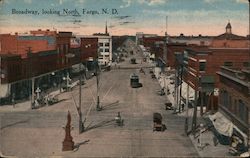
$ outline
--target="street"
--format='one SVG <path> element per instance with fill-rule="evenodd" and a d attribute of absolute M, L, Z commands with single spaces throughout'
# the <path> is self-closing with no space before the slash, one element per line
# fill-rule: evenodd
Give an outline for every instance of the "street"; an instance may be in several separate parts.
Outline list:
<path fill-rule="evenodd" d="M 96 77 L 86 80 L 86 84 L 82 86 L 82 106 L 83 118 L 86 119 L 85 124 L 85 131 L 79 135 L 78 128 L 78 122 L 79 120 L 76 107 L 74 103 L 78 104 L 79 96 L 79 86 L 74 87 L 72 91 L 63 93 L 59 97 L 61 102 L 51 106 L 47 106 L 36 110 L 20 111 L 0 111 L 1 124 L 0 137 L 0 150 L 3 155 L 23 157 L 37 157 L 52 156 L 75 157 L 117 157 L 126 156 L 137 157 L 141 156 L 154 157 L 169 157 L 174 156 L 178 157 L 185 156 L 194 157 L 198 155 L 190 139 L 184 133 L 184 127 L 185 117 L 174 115 L 172 111 L 166 111 L 164 105 L 167 101 L 167 96 L 161 96 L 156 93 L 161 89 L 159 84 L 156 79 L 152 79 L 149 73 L 149 68 L 144 68 L 145 74 L 139 72 L 140 67 L 148 67 L 153 66 L 149 63 L 141 62 L 142 58 L 141 53 L 136 53 L 127 57 L 124 62 L 120 63 L 110 71 L 101 72 L 100 79 L 100 104 L 103 109 L 100 111 L 96 111 Z M 72 118 L 72 126 L 74 127 L 71 133 L 76 147 L 74 151 L 62 152 L 62 144 L 65 134 L 63 127 L 66 125 L 68 111 L 70 111 Z M 153 131 L 153 112 L 161 113 L 163 117 L 163 123 L 168 128 L 162 132 Z M 135 72 L 139 77 L 142 87 L 138 88 L 130 88 L 130 75 Z M 114 119 L 119 111 L 124 122 L 124 126 L 117 126 Z M 137 64 L 130 64 L 130 59 L 133 57 L 137 59 Z"/>

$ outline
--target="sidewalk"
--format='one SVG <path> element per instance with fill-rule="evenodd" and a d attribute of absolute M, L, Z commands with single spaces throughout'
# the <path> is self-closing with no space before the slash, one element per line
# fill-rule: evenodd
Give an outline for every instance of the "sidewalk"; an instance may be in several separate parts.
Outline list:
<path fill-rule="evenodd" d="M 14 105 L 6 105 L 0 106 L 0 112 L 13 112 L 22 111 L 26 111 L 31 110 L 31 101 L 29 100 L 27 101 L 23 101 L 25 102 L 18 103 L 13 106 Z"/>
<path fill-rule="evenodd" d="M 229 157 L 231 156 L 228 151 L 229 151 L 229 146 L 227 145 L 223 145 L 219 144 L 219 143 L 215 145 L 214 140 L 214 135 L 212 131 L 208 129 L 202 133 L 200 138 L 200 134 L 199 129 L 196 133 L 194 137 L 193 133 L 189 134 L 189 137 L 197 151 L 200 157 Z M 174 93 L 174 84 L 170 84 L 171 80 L 170 81 L 169 76 L 165 76 L 165 74 L 161 74 L 159 78 L 160 79 L 157 79 L 161 87 L 167 89 L 167 87 L 169 88 L 170 92 L 170 94 L 165 96 L 171 101 L 172 105 L 176 105 L 174 103 L 173 91 Z M 202 118 L 199 114 L 200 114 L 200 109 L 197 109 L 197 125 L 200 125 L 201 123 L 205 126 L 207 124 L 203 117 L 205 117 L 205 114 Z M 189 118 L 188 125 L 190 131 L 191 129 L 193 112 L 194 110 L 193 108 L 189 108 L 188 111 L 188 120 Z M 181 117 L 185 117 L 187 116 L 186 109 L 186 105 L 184 109 L 185 110 L 181 113 L 176 114 Z"/>
<path fill-rule="evenodd" d="M 31 103 L 30 99 L 25 101 L 24 101 L 16 103 L 17 104 L 11 105 L 13 104 L 5 105 L 0 106 L 0 112 L 12 112 L 27 111 L 32 110 L 31 107 Z M 52 97 L 56 97 L 60 100 L 62 100 L 66 98 L 67 98 L 68 94 L 69 93 L 61 91 L 59 90 L 61 89 L 57 88 L 52 90 L 46 95 L 50 95 Z M 79 81 L 78 78 L 75 78 L 70 85 L 71 90 L 72 89 L 79 85 Z M 88 82 L 86 81 L 91 79 L 91 77 L 86 80 L 84 79 L 85 81 L 83 82 L 87 83 Z M 40 108 L 42 108 L 41 106 Z"/>

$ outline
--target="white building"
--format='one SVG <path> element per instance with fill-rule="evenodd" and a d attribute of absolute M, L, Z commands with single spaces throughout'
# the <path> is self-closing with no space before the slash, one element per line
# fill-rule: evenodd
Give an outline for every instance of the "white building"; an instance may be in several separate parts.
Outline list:
<path fill-rule="evenodd" d="M 112 40 L 111 36 L 107 35 L 97 35 L 99 36 L 94 36 L 98 38 L 98 45 L 99 49 L 97 50 L 99 50 L 98 59 L 100 65 L 111 65 L 112 61 Z"/>

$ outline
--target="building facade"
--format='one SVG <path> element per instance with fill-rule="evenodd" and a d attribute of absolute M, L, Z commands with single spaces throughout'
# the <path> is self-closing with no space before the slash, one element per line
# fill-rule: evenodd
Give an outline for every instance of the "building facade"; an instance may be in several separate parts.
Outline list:
<path fill-rule="evenodd" d="M 212 100 L 216 98 L 213 97 L 213 92 L 219 88 L 219 77 L 215 74 L 219 70 L 221 66 L 236 66 L 240 68 L 243 68 L 249 65 L 248 64 L 250 59 L 249 54 L 249 48 L 242 49 L 238 49 L 228 48 L 221 49 L 204 47 L 192 47 L 194 48 L 189 48 L 185 50 L 184 55 L 185 62 L 184 73 L 184 78 L 185 82 L 189 84 L 194 90 L 208 94 L 212 97 L 210 101 L 213 102 Z M 217 102 L 215 105 L 211 104 L 207 104 L 207 110 L 218 110 Z M 206 103 L 209 101 L 207 99 Z"/>
<path fill-rule="evenodd" d="M 112 40 L 111 36 L 97 36 L 98 40 L 99 52 L 98 57 L 98 61 L 100 65 L 110 65 L 112 62 Z"/>
<path fill-rule="evenodd" d="M 219 105 L 219 112 L 221 113 L 234 125 L 233 134 L 240 138 L 244 143 L 247 147 L 250 144 L 249 140 L 250 126 L 249 128 L 250 120 L 250 73 L 249 69 L 234 69 L 236 68 L 222 66 L 221 69 L 217 73 L 219 77 L 220 82 Z"/>

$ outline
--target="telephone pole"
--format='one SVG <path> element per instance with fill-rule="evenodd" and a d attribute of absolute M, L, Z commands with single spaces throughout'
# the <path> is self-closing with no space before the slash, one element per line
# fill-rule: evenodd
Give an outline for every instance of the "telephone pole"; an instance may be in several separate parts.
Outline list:
<path fill-rule="evenodd" d="M 33 76 L 33 72 L 32 65 L 33 67 L 32 62 L 32 57 L 33 59 L 31 47 L 26 47 L 29 49 L 25 51 L 27 51 L 28 60 L 29 64 L 27 64 L 28 68 L 28 82 L 30 77 L 31 83 L 31 87 L 29 83 L 29 86 L 28 91 L 30 95 L 31 105 L 31 109 L 35 108 L 34 107 L 34 101 L 35 101 L 34 97 L 35 85 Z"/>
<path fill-rule="evenodd" d="M 168 16 L 166 16 L 166 26 L 165 37 L 163 51 L 163 59 L 166 63 L 166 67 L 168 62 L 167 59 L 168 59 L 167 56 L 167 51 L 168 37 L 167 29 L 168 25 Z"/>
<path fill-rule="evenodd" d="M 97 100 L 96 109 L 97 111 L 101 111 L 102 110 L 102 106 L 101 108 L 100 104 L 99 89 L 99 76 L 100 78 L 99 74 L 100 72 L 98 71 L 100 71 L 98 62 L 98 58 L 97 56 L 96 63 L 96 72 L 95 76 L 96 74 L 97 88 Z"/>
<path fill-rule="evenodd" d="M 78 110 L 79 116 L 79 134 L 83 132 L 84 130 L 84 124 L 82 120 L 82 112 L 81 108 L 82 104 L 82 98 L 81 100 L 82 96 L 82 85 L 81 87 L 82 83 L 82 79 L 81 68 L 81 52 L 79 58 L 80 59 L 79 66 L 79 74 L 80 72 L 79 77 L 79 106 Z"/>

